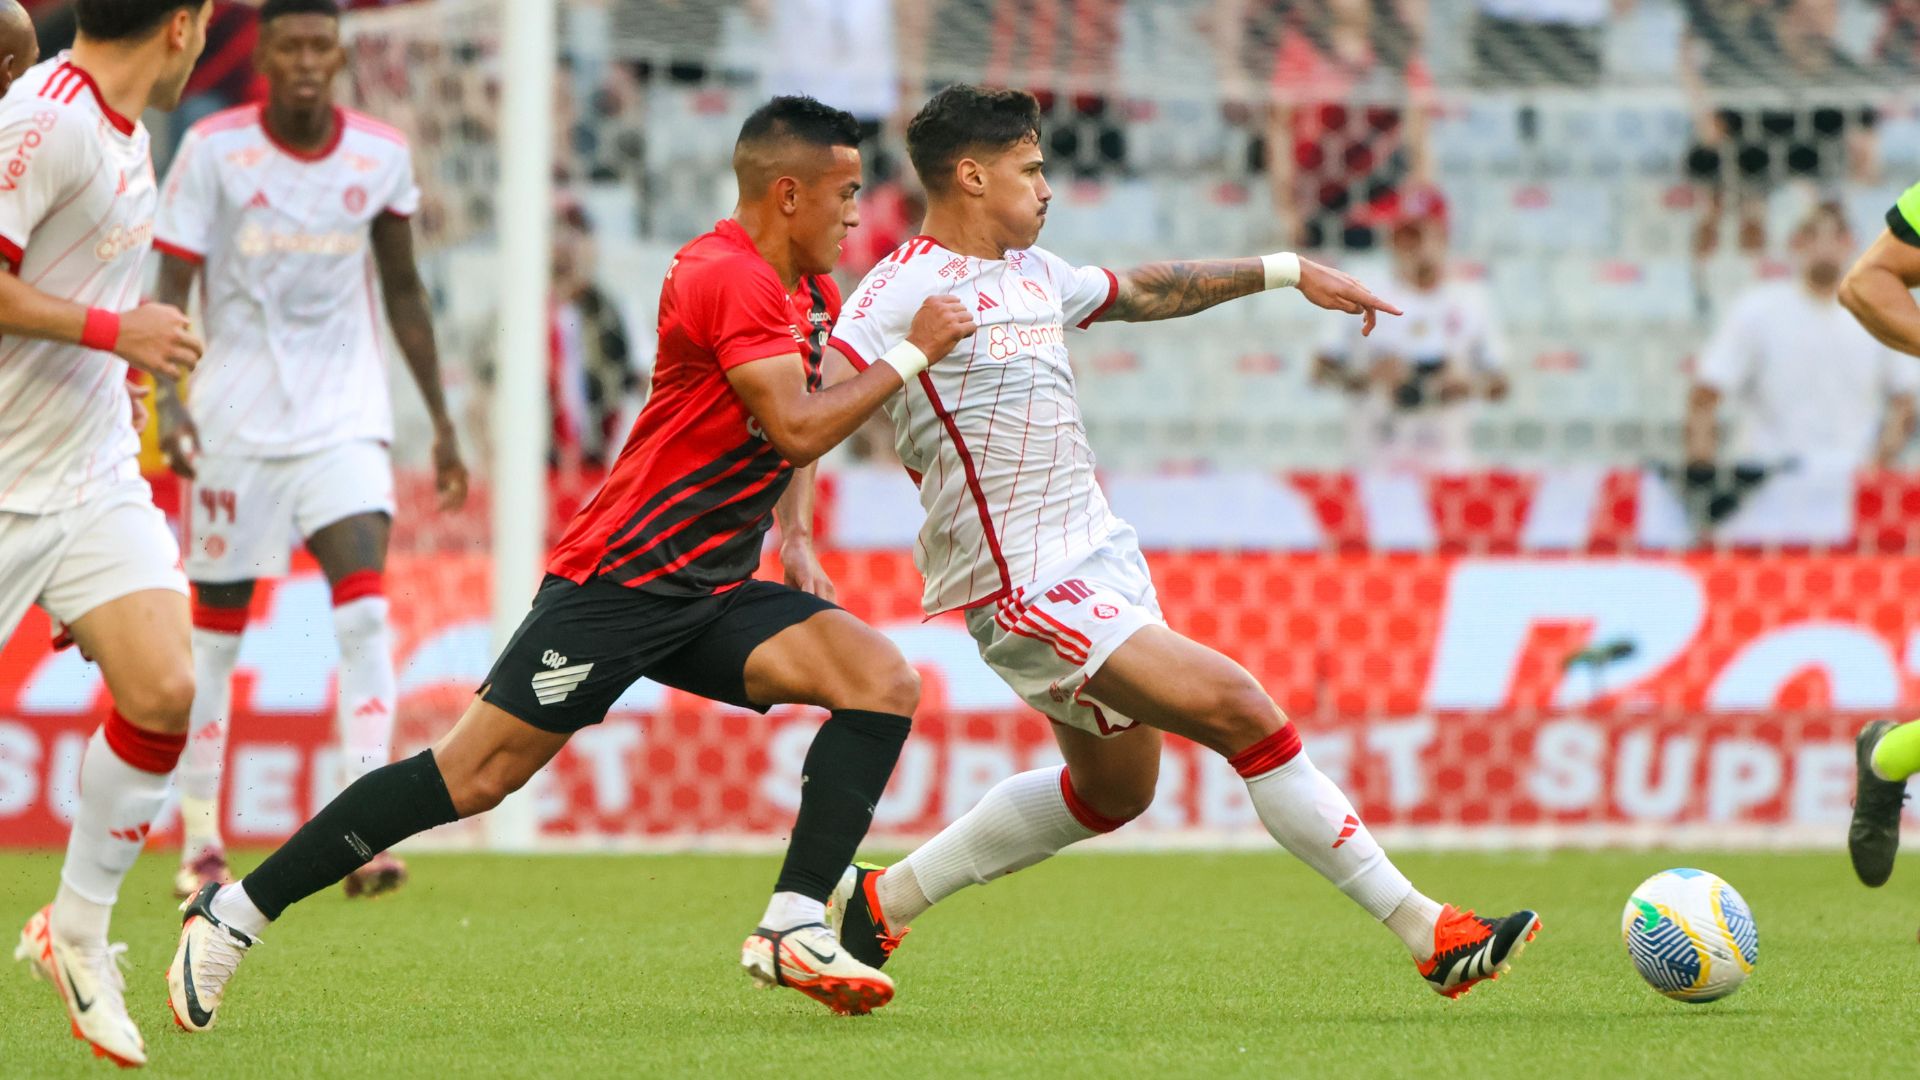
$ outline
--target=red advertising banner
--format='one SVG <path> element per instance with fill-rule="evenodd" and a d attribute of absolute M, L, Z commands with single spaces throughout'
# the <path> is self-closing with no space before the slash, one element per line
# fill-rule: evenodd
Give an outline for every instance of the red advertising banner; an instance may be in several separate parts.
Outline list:
<path fill-rule="evenodd" d="M 1522 835 L 1560 842 L 1681 835 L 1831 836 L 1844 827 L 1851 790 L 1851 732 L 1864 717 L 1920 712 L 1920 561 L 1884 556 L 1591 558 L 1177 553 L 1150 557 L 1170 623 L 1244 662 L 1301 725 L 1314 758 L 1347 787 L 1372 823 L 1471 844 Z M 820 714 L 787 708 L 766 716 L 710 704 L 643 682 L 599 726 L 580 733 L 532 792 L 543 834 L 557 842 L 727 843 L 783 836 L 797 804 L 799 764 Z M 1006 774 L 1056 759 L 1048 726 L 984 667 L 958 619 L 921 620 L 917 576 L 905 552 L 871 551 L 829 558 L 845 604 L 886 631 L 923 673 L 926 699 L 875 828 L 888 836 L 925 835 L 951 820 Z M 330 705 L 335 654 L 325 584 L 309 569 L 261 590 L 239 664 L 225 808 L 231 839 L 244 843 L 281 838 L 333 794 Z M 97 670 L 73 652 L 49 652 L 45 622 L 36 612 L 0 650 L 0 847 L 58 844 L 72 813 L 80 750 L 106 705 Z M 454 720 L 489 666 L 484 557 L 396 558 L 389 571 L 402 691 L 400 749 L 423 745 Z M 1149 839 L 1230 840 L 1263 836 L 1234 772 L 1211 754 L 1169 738 L 1156 805 L 1126 833 Z"/>

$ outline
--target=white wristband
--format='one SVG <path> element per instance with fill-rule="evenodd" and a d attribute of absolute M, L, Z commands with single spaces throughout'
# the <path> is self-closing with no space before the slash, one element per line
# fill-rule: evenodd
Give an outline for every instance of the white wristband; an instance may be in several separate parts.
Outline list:
<path fill-rule="evenodd" d="M 1299 256 L 1291 251 L 1265 255 L 1261 257 L 1265 275 L 1265 289 L 1270 290 L 1295 287 L 1298 283 L 1301 275 L 1301 264 Z"/>
<path fill-rule="evenodd" d="M 890 365 L 900 374 L 903 382 L 910 383 L 922 372 L 928 368 L 930 361 L 920 349 L 909 341 L 904 340 L 879 358 L 880 362 Z"/>

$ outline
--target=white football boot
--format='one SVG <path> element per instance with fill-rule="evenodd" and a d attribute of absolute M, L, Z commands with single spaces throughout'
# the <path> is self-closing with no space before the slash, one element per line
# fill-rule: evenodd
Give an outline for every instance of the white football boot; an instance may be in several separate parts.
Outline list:
<path fill-rule="evenodd" d="M 49 905 L 33 915 L 23 929 L 13 956 L 28 963 L 34 977 L 51 983 L 66 1008 L 73 1036 L 90 1044 L 96 1057 L 106 1058 L 125 1068 L 142 1066 L 147 1062 L 144 1040 L 127 1013 L 124 999 L 125 981 L 120 966 L 127 947 L 121 943 L 90 946 L 71 944 L 51 934 Z"/>
<path fill-rule="evenodd" d="M 863 1015 L 890 1002 L 895 986 L 888 976 L 855 958 L 824 923 L 809 923 L 780 932 L 758 927 L 743 945 L 741 967 L 762 987 L 785 986 L 801 992 L 842 1015 Z"/>
<path fill-rule="evenodd" d="M 221 923 L 211 912 L 211 902 L 222 885 L 210 882 L 180 908 L 185 914 L 177 951 L 166 974 L 169 1002 L 176 1025 L 188 1032 L 203 1032 L 212 1027 L 225 990 L 242 958 L 257 940 Z"/>

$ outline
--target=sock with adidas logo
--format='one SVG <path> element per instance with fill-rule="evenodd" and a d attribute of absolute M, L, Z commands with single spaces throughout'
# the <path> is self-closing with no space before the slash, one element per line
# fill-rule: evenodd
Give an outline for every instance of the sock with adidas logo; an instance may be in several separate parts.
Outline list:
<path fill-rule="evenodd" d="M 1395 931 L 1418 960 L 1433 952 L 1433 929 L 1441 908 L 1419 893 L 1387 857 L 1340 788 L 1312 765 L 1291 722 L 1228 760 L 1244 780 L 1258 817 L 1277 842 L 1334 884 L 1354 902 Z"/>

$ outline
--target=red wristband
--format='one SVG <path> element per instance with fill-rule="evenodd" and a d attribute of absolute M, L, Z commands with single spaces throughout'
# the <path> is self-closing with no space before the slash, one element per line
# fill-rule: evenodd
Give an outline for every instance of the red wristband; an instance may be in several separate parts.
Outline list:
<path fill-rule="evenodd" d="M 120 329 L 120 314 L 101 308 L 88 308 L 82 334 L 79 342 L 83 347 L 112 353 L 117 345 Z"/>

